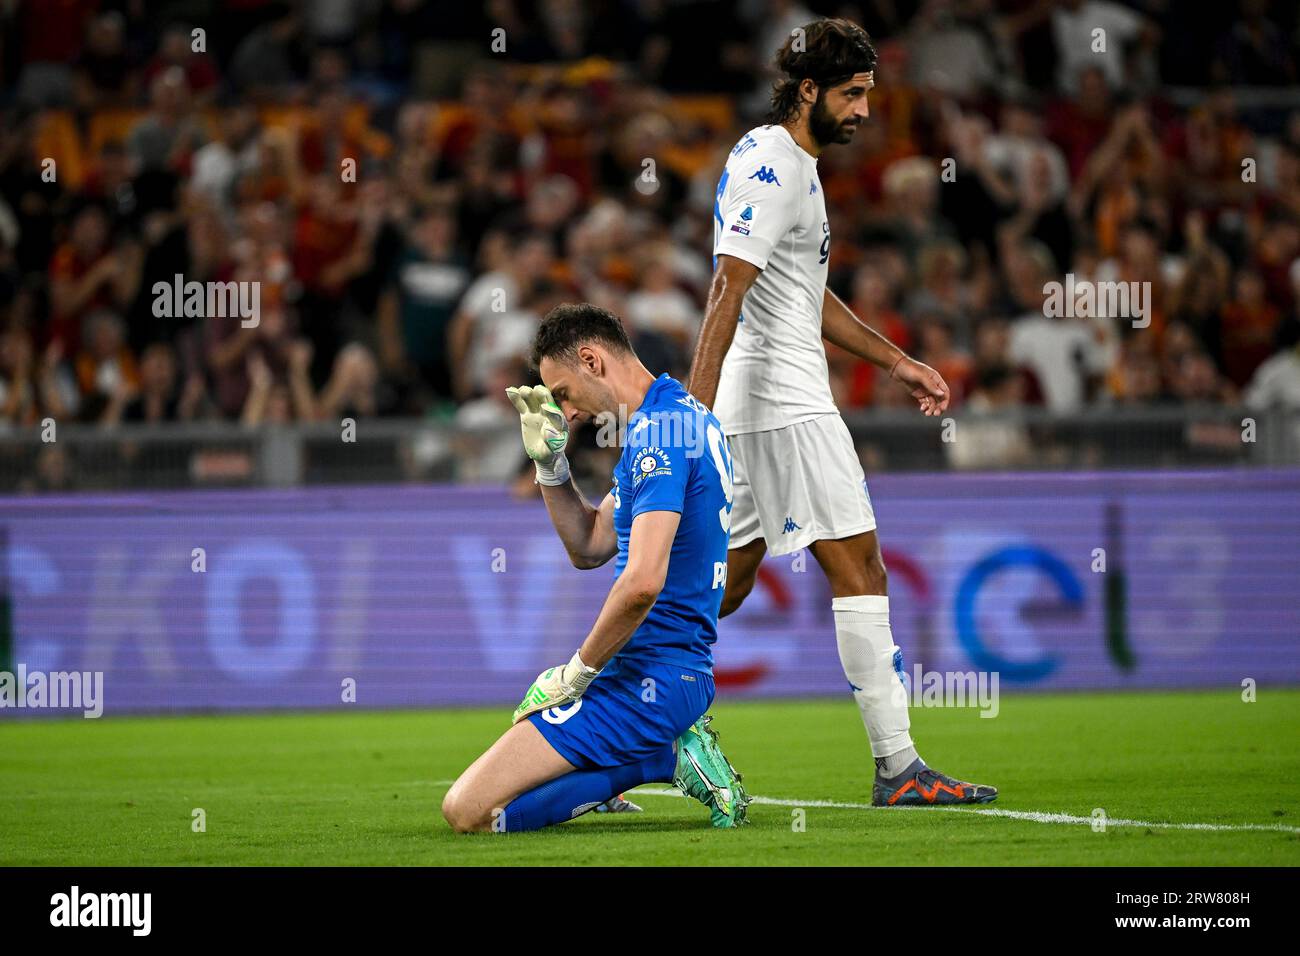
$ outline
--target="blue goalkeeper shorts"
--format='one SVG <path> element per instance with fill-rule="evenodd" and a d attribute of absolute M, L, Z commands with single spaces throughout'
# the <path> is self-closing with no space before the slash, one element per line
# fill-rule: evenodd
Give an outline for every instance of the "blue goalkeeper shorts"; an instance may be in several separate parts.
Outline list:
<path fill-rule="evenodd" d="M 653 757 L 688 729 L 708 709 L 714 697 L 714 680 L 710 673 L 658 662 L 615 657 L 576 702 L 533 713 L 528 718 L 559 754 L 580 770 L 620 766 Z"/>

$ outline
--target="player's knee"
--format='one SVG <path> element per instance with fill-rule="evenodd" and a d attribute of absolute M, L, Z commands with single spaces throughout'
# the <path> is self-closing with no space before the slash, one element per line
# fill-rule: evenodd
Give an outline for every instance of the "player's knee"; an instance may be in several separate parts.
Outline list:
<path fill-rule="evenodd" d="M 459 832 L 458 823 L 460 819 L 458 802 L 454 796 L 453 791 L 449 791 L 444 797 L 441 806 L 441 812 L 444 819 L 453 830 Z"/>
<path fill-rule="evenodd" d="M 443 817 L 451 828 L 458 833 L 467 833 L 474 832 L 481 828 L 481 823 L 470 802 L 462 798 L 458 791 L 454 787 L 444 798 L 441 809 Z"/>

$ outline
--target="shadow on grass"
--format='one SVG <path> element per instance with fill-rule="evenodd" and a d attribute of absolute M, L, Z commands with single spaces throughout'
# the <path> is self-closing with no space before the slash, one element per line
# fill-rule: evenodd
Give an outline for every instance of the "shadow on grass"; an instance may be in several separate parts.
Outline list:
<path fill-rule="evenodd" d="M 643 815 L 621 814 L 619 820 L 606 820 L 603 813 L 600 819 L 580 822 L 572 821 L 525 833 L 493 833 L 455 834 L 446 823 L 440 820 L 433 828 L 433 836 L 437 839 L 450 839 L 476 842 L 506 836 L 535 839 L 562 839 L 567 834 L 590 836 L 599 836 L 623 833 L 653 834 L 666 833 L 709 833 L 715 830 L 706 819 L 699 821 L 659 818 L 645 819 Z M 430 831 L 422 829 L 410 835 L 419 836 Z"/>

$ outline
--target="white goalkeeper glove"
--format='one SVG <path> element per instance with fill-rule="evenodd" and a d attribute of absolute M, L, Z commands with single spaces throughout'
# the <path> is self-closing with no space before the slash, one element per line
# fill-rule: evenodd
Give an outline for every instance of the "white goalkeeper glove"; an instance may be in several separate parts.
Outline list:
<path fill-rule="evenodd" d="M 593 679 L 600 673 L 599 669 L 586 666 L 580 658 L 579 651 L 575 653 L 568 664 L 550 668 L 539 675 L 526 693 L 523 700 L 514 711 L 512 723 L 516 723 L 534 712 L 577 700 L 584 692 Z"/>
<path fill-rule="evenodd" d="M 568 440 L 568 428 L 564 415 L 545 386 L 508 388 L 506 393 L 520 415 L 523 441 L 527 455 L 534 461 L 538 483 L 550 486 L 562 485 L 568 482 L 570 475 L 569 467 L 564 450 Z"/>

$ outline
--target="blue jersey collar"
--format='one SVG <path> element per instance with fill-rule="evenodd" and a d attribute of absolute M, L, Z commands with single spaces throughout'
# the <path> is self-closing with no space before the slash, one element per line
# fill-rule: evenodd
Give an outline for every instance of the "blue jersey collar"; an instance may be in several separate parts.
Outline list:
<path fill-rule="evenodd" d="M 637 412 L 641 412 L 652 407 L 654 403 L 665 389 L 671 387 L 674 381 L 669 374 L 665 372 L 660 375 L 651 385 L 647 391 L 640 406 L 638 407 Z"/>

